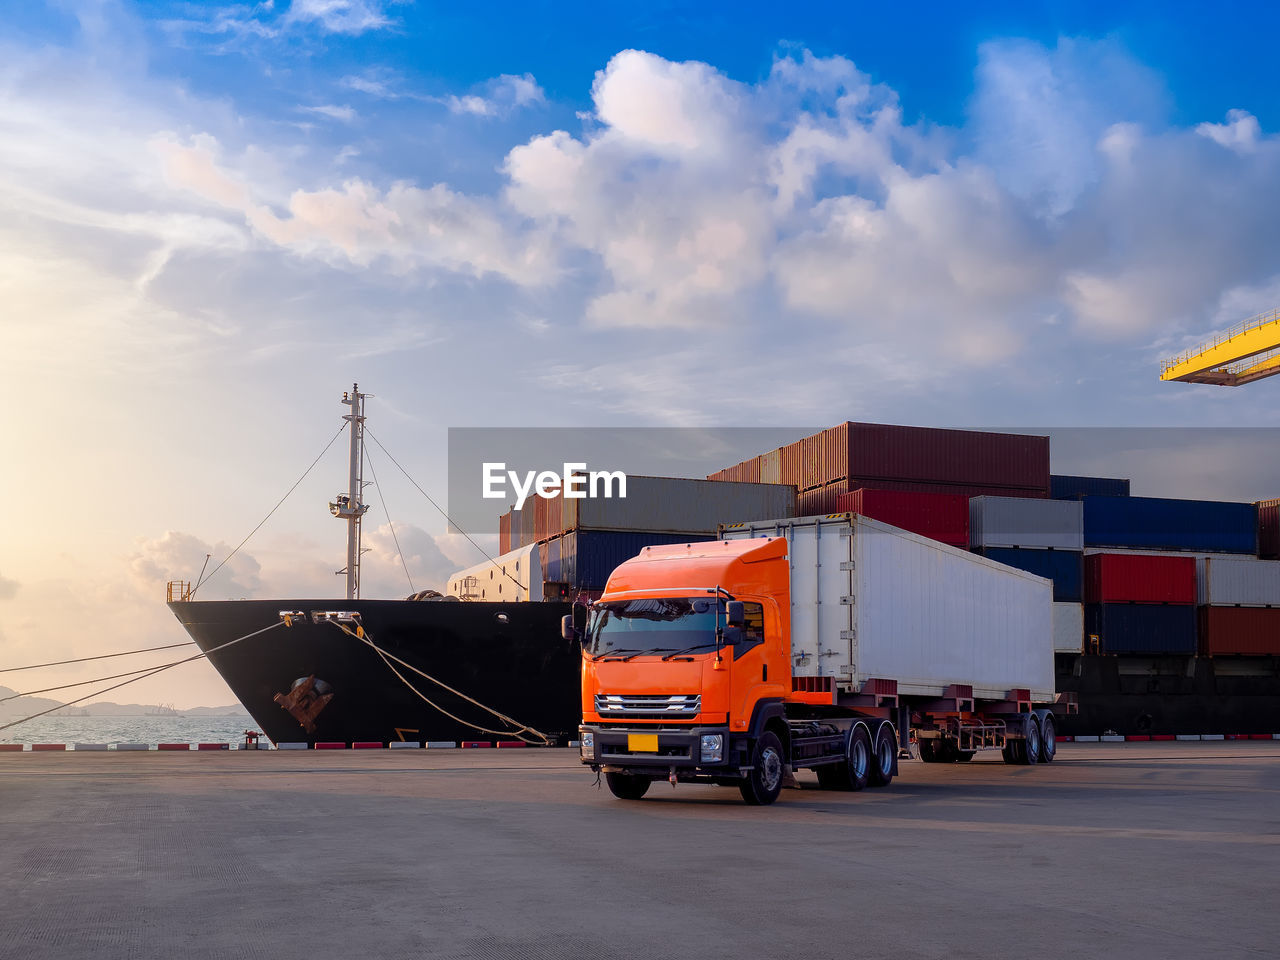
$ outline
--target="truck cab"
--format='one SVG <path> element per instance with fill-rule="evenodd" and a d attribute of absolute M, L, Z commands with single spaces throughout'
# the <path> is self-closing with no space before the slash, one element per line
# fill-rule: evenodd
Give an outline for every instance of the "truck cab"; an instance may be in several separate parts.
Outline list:
<path fill-rule="evenodd" d="M 794 691 L 791 672 L 789 571 L 786 539 L 766 537 L 649 547 L 614 571 L 578 637 L 583 646 L 581 750 L 583 762 L 604 775 L 613 794 L 638 800 L 655 780 L 736 785 L 749 804 L 772 803 L 795 766 L 819 766 L 821 779 L 857 786 L 888 782 L 896 768 L 896 741 L 871 718 L 854 735 L 856 716 L 835 706 L 830 692 Z M 882 763 L 874 762 L 878 736 Z"/>

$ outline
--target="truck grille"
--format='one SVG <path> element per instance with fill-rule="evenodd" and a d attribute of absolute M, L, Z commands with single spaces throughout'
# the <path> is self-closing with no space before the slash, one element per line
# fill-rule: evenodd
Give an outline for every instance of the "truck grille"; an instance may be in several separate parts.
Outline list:
<path fill-rule="evenodd" d="M 597 713 L 601 716 L 622 716 L 640 718 L 692 717 L 700 713 L 700 695 L 625 695 L 595 694 L 595 704 Z"/>

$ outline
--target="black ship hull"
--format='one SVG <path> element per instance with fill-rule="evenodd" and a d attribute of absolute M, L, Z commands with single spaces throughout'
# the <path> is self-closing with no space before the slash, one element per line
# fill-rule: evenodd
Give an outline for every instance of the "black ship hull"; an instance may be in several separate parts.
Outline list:
<path fill-rule="evenodd" d="M 1062 734 L 1098 735 L 1109 731 L 1121 735 L 1270 734 L 1280 730 L 1280 657 L 1117 656 L 1057 654 L 1056 691 L 1074 693 L 1079 701 L 1079 714 L 1062 718 L 1058 729 Z"/>
<path fill-rule="evenodd" d="M 541 743 L 540 733 L 560 744 L 574 737 L 580 718 L 580 652 L 578 646 L 561 638 L 560 621 L 572 605 L 558 602 L 502 604 L 396 600 L 334 600 L 294 599 L 172 602 L 170 608 L 268 738 L 275 742 L 504 741 L 521 739 Z M 372 647 L 313 614 L 356 613 L 367 636 L 385 652 L 432 677 L 438 684 L 390 658 L 390 666 Z M 301 611 L 288 626 L 281 623 L 281 611 Z M 277 623 L 275 627 L 221 649 L 214 649 Z M 516 722 L 501 721 L 490 709 Z"/>

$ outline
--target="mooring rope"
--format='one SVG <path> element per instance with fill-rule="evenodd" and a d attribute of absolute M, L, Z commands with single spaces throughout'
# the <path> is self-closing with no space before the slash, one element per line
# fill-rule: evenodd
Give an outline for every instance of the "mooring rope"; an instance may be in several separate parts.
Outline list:
<path fill-rule="evenodd" d="M 514 719 L 435 678 L 418 668 L 381 648 L 371 639 L 361 625 L 356 632 L 339 621 L 329 620 L 344 632 L 372 648 L 395 675 L 422 700 L 441 713 L 458 723 L 480 732 L 501 736 L 513 736 L 527 743 L 538 743 L 520 735 L 526 731 L 541 739 L 541 745 L 551 745 L 551 738 L 529 725 L 521 724 Z M 458 717 L 430 699 L 419 690 L 392 665 L 392 660 L 413 672 L 434 683 L 458 697 L 474 705 L 516 728 L 515 730 L 496 730 L 484 727 Z"/>
<path fill-rule="evenodd" d="M 182 664 L 205 658 L 209 655 L 283 625 L 285 621 L 278 621 L 268 626 L 237 638 L 188 658 L 153 668 L 148 668 L 147 672 L 64 704 L 58 705 L 27 717 L 1 725 L 0 730 L 4 730 L 54 712 L 65 707 L 71 706 L 100 695 L 149 677 Z M 107 678 L 99 678 L 95 683 Z"/>
<path fill-rule="evenodd" d="M 15 672 L 53 666 L 65 665 L 124 656 L 147 652 L 151 652 L 191 645 L 195 641 L 185 641 L 185 642 L 108 654 L 58 661 L 8 668 L 0 668 L 0 673 Z"/>

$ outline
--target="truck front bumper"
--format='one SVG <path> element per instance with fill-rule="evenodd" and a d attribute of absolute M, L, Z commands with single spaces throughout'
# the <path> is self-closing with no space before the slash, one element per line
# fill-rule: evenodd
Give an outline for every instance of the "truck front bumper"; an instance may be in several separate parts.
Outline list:
<path fill-rule="evenodd" d="M 669 775 L 669 771 L 717 773 L 736 772 L 742 760 L 726 725 L 715 725 L 672 728 L 598 726 L 584 723 L 580 728 L 580 741 L 589 733 L 593 744 L 590 756 L 583 747 L 582 762 L 598 769 Z M 703 737 L 719 738 L 719 756 L 708 750 L 711 756 L 703 760 Z"/>

